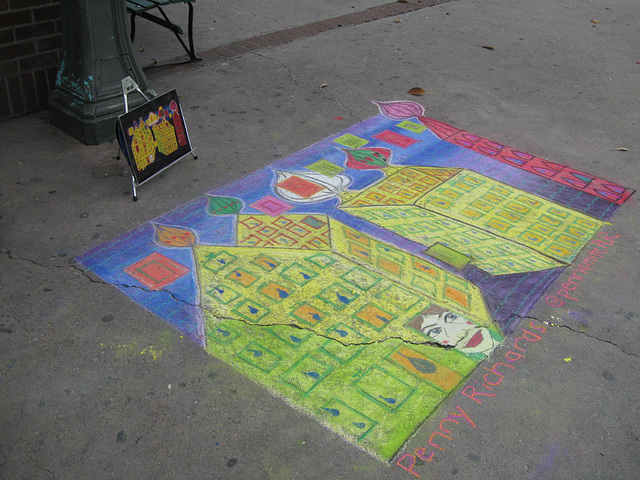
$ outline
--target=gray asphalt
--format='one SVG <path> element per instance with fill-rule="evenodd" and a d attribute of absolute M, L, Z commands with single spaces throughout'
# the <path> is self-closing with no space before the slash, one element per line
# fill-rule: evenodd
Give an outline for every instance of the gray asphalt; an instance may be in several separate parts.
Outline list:
<path fill-rule="evenodd" d="M 604 230 L 613 243 L 576 291 L 576 300 L 554 308 L 541 300 L 520 324 L 540 337 L 491 390 L 481 390 L 488 371 L 479 368 L 464 383 L 488 394 L 471 398 L 456 391 L 417 432 L 389 465 L 367 454 L 212 357 L 111 286 L 82 271 L 73 258 L 146 221 L 378 113 L 370 100 L 416 100 L 426 106 L 427 115 L 483 136 L 637 189 L 640 185 L 639 152 L 640 4 L 635 0 L 458 0 L 397 16 L 336 30 L 217 62 L 149 73 L 150 87 L 159 92 L 177 89 L 198 159 L 187 158 L 140 188 L 140 201 L 132 203 L 127 162 L 117 158 L 116 142 L 87 147 L 50 125 L 44 111 L 1 123 L 0 151 L 0 479 L 410 479 L 637 479 L 640 475 L 640 299 L 640 204 L 636 194 L 619 209 Z M 196 45 L 199 50 L 383 4 L 378 1 L 252 2 L 197 2 Z M 142 66 L 180 56 L 179 45 L 154 26 L 140 20 L 135 48 Z M 435 435 L 443 419 L 461 408 L 469 418 L 449 427 L 449 436 Z M 511 337 L 482 365 L 489 369 L 514 347 Z M 413 86 L 429 92 L 420 98 L 405 94 Z M 560 290 L 565 272 L 548 291 Z M 434 450 L 432 461 L 420 460 Z"/>

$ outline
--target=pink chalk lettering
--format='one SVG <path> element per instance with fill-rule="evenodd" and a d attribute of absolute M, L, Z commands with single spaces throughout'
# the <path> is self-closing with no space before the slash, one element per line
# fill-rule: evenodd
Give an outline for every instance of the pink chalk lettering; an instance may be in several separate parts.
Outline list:
<path fill-rule="evenodd" d="M 605 249 L 606 250 L 612 243 L 607 242 L 599 239 L 594 239 L 596 240 L 593 240 L 589 243 L 596 245 Z"/>
<path fill-rule="evenodd" d="M 545 297 L 545 302 L 550 306 L 555 307 L 559 307 L 564 305 L 565 303 L 561 298 L 560 300 L 557 296 L 551 295 L 549 295 Z"/>
<path fill-rule="evenodd" d="M 536 325 L 533 320 L 531 322 L 530 320 L 529 326 L 530 328 L 538 330 L 542 333 L 545 333 L 547 328 L 541 325 Z"/>
<path fill-rule="evenodd" d="M 485 370 L 489 372 L 483 376 L 485 382 L 490 385 L 495 386 L 500 385 L 503 378 L 504 378 L 504 374 L 495 369 L 499 365 L 503 365 L 511 369 L 515 369 L 515 367 L 501 362 L 497 362 L 497 363 L 493 365 L 492 370 L 485 367 L 481 367 Z M 490 382 L 488 378 L 486 378 L 490 375 L 494 375 L 498 378 L 496 382 Z"/>
<path fill-rule="evenodd" d="M 568 299 L 575 301 L 577 301 L 578 300 L 570 295 L 568 290 L 566 289 L 561 289 L 556 292 L 556 295 L 562 296 Z"/>
<path fill-rule="evenodd" d="M 476 390 L 474 386 L 466 386 L 461 392 L 462 395 L 473 400 L 474 401 L 479 404 L 482 405 L 482 401 L 474 397 L 479 396 L 484 396 L 493 397 L 497 394 L 495 393 L 488 393 L 476 392 Z M 472 393 L 467 393 L 468 390 L 472 391 L 470 392 Z"/>
<path fill-rule="evenodd" d="M 609 247 L 613 245 L 615 241 L 621 235 L 611 236 L 606 232 L 599 232 L 596 239 L 592 240 L 590 243 L 598 247 L 592 248 L 581 264 L 579 264 L 573 272 L 561 285 L 562 288 L 556 291 L 554 295 L 546 295 L 545 300 L 548 305 L 554 307 L 559 307 L 566 304 L 565 300 L 559 297 L 578 302 L 576 293 L 570 293 L 578 290 L 581 282 L 585 279 L 585 275 L 595 268 L 595 264 L 609 252 Z"/>
<path fill-rule="evenodd" d="M 412 454 L 406 453 L 398 459 L 396 465 L 400 467 L 418 477 L 421 477 L 421 475 L 414 471 L 413 468 L 416 462 L 416 457 Z M 406 459 L 409 459 L 408 465 L 404 465 L 402 462 Z"/>
<path fill-rule="evenodd" d="M 465 418 L 473 428 L 477 428 L 476 427 L 475 423 L 471 420 L 467 413 L 460 407 L 456 405 L 456 409 L 461 413 L 461 415 L 453 414 L 450 415 L 459 416 Z"/>
<path fill-rule="evenodd" d="M 427 448 L 422 447 L 415 449 L 415 455 L 420 459 L 427 462 L 431 462 L 432 461 L 435 454 L 436 453 L 432 451 L 429 455 L 429 456 L 425 457 L 426 449 Z"/>
<path fill-rule="evenodd" d="M 541 337 L 527 330 L 523 329 L 522 328 L 523 335 L 519 337 L 514 340 L 514 347 L 519 350 L 523 351 L 527 351 L 518 346 L 518 341 L 523 339 L 531 342 L 535 342 L 540 341 Z"/>
<path fill-rule="evenodd" d="M 522 358 L 525 358 L 525 356 L 509 350 L 505 355 L 508 361 L 513 362 L 515 362 Z"/>
<path fill-rule="evenodd" d="M 615 242 L 612 240 L 620 238 L 620 235 L 618 235 L 611 237 L 607 234 L 609 233 L 603 231 L 598 233 L 597 236 L 606 240 L 612 241 L 611 242 L 612 245 Z"/>
<path fill-rule="evenodd" d="M 449 436 L 442 433 L 438 431 L 434 431 L 431 435 L 428 442 L 430 446 L 431 446 L 440 450 L 444 451 L 444 448 L 432 442 L 435 435 L 439 435 L 446 438 L 450 440 L 453 438 Z"/>
<path fill-rule="evenodd" d="M 447 422 L 452 422 L 459 425 L 459 421 L 455 418 L 465 418 L 473 428 L 477 428 L 475 424 L 464 410 L 458 406 L 456 406 L 460 414 L 451 413 L 445 418 L 440 422 L 439 429 L 447 433 L 452 433 L 443 427 L 443 423 L 449 421 Z"/>

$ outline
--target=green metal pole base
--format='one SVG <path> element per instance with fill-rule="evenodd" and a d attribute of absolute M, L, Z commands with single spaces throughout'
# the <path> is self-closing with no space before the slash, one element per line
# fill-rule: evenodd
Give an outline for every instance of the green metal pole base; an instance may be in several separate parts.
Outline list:
<path fill-rule="evenodd" d="M 142 70 L 137 64 L 133 55 L 128 33 L 124 0 L 62 0 L 63 42 L 63 58 L 56 81 L 56 88 L 50 95 L 48 104 L 51 123 L 87 145 L 101 144 L 114 139 L 116 118 L 125 112 L 121 81 L 127 76 L 131 77 L 150 99 L 156 94 L 147 88 L 147 80 Z M 130 99 L 130 109 L 145 102 L 141 95 L 132 95 Z"/>
<path fill-rule="evenodd" d="M 124 108 L 120 113 L 115 112 L 111 115 L 106 115 L 99 117 L 89 115 L 85 116 L 80 115 L 72 110 L 71 107 L 75 106 L 75 100 L 73 96 L 58 95 L 52 95 L 49 100 L 49 119 L 51 123 L 63 131 L 87 145 L 98 145 L 109 141 L 115 139 L 115 127 L 117 116 L 124 112 Z"/>

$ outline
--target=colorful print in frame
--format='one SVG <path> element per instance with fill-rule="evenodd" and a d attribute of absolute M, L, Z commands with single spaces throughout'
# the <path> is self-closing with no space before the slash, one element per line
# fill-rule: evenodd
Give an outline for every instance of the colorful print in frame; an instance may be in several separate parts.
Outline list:
<path fill-rule="evenodd" d="M 192 151 L 186 127 L 176 91 L 172 90 L 143 104 L 128 112 L 118 117 L 116 128 L 117 135 L 120 146 L 128 161 L 136 184 L 140 185 L 155 175 Z"/>

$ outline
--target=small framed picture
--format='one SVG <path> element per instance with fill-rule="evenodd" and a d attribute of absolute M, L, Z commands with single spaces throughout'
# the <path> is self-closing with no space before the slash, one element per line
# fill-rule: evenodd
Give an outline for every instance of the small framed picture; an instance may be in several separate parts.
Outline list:
<path fill-rule="evenodd" d="M 185 123 L 176 91 L 174 90 L 153 99 L 118 117 L 116 127 L 117 136 L 120 147 L 127 159 L 132 171 L 134 185 L 140 185 L 171 165 L 192 151 Z"/>

